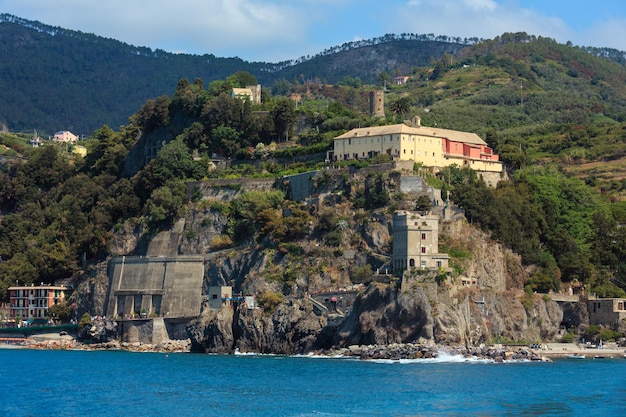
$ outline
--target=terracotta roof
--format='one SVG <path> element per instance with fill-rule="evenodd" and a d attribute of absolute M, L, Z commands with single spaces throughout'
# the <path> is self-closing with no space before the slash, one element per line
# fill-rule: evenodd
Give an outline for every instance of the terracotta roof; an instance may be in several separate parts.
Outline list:
<path fill-rule="evenodd" d="M 402 123 L 391 125 L 366 127 L 353 129 L 341 135 L 334 138 L 335 139 L 362 138 L 373 136 L 400 134 L 409 134 L 442 138 L 446 138 L 452 140 L 465 143 L 481 145 L 487 145 L 476 133 L 458 131 L 424 126 L 412 127 Z"/>

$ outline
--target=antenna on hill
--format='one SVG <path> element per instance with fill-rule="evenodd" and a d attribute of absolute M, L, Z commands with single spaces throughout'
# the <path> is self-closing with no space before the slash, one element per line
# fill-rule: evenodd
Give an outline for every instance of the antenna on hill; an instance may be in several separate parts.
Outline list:
<path fill-rule="evenodd" d="M 520 106 L 523 107 L 523 81 L 520 81 L 520 95 L 521 99 Z"/>

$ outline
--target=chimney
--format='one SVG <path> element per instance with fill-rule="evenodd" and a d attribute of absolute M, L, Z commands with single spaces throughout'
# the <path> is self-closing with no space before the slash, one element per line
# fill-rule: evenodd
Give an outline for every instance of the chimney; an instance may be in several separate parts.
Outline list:
<path fill-rule="evenodd" d="M 412 126 L 415 127 L 420 127 L 421 125 L 421 118 L 418 116 L 414 116 L 412 123 Z"/>

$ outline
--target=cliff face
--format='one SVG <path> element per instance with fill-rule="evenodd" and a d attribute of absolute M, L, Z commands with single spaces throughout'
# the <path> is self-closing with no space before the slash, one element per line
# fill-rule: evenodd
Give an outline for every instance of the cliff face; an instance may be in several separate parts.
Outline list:
<path fill-rule="evenodd" d="M 351 312 L 337 330 L 334 340 L 335 346 L 345 347 L 351 345 L 361 345 L 401 343 L 426 340 L 433 342 L 433 322 L 432 311 L 425 292 L 420 288 L 407 292 L 399 292 L 389 285 L 371 284 L 364 293 L 357 299 Z"/>
<path fill-rule="evenodd" d="M 194 351 L 221 353 L 239 351 L 292 354 L 355 345 L 421 342 L 468 346 L 501 338 L 512 340 L 553 340 L 563 319 L 563 313 L 556 303 L 540 296 L 524 294 L 522 289 L 529 272 L 522 264 L 519 257 L 464 220 L 462 214 L 450 209 L 440 225 L 440 250 L 454 249 L 467 255 L 453 258 L 453 271 L 447 280 L 438 284 L 431 279 L 417 276 L 400 284 L 393 278 L 377 276 L 377 271 L 386 268 L 391 250 L 392 220 L 390 207 L 368 210 L 357 209 L 348 196 L 364 195 L 365 183 L 381 180 L 378 184 L 387 191 L 394 209 L 413 209 L 417 195 L 411 191 L 399 193 L 400 173 L 385 174 L 383 169 L 367 173 L 323 173 L 312 181 L 322 194 L 308 203 L 307 211 L 314 214 L 306 236 L 287 245 L 278 244 L 267 237 L 258 243 L 223 250 L 229 219 L 223 209 L 229 197 L 220 190 L 219 198 L 209 193 L 210 201 L 190 206 L 186 212 L 178 250 L 179 254 L 204 254 L 206 260 L 203 294 L 213 285 L 232 285 L 235 292 L 257 295 L 264 293 L 282 293 L 287 299 L 271 313 L 226 305 L 216 312 L 204 305 L 201 315 L 187 326 Z M 363 282 L 367 284 L 342 320 L 319 314 L 305 294 L 344 289 Z M 120 254 L 139 254 L 148 240 L 145 227 L 124 225 L 112 245 L 112 251 Z M 329 245 L 318 224 L 321 213 L 328 213 L 330 208 L 341 222 L 332 230 L 340 245 Z M 96 301 L 102 292 L 92 279 L 84 283 L 84 303 L 97 312 L 102 304 Z"/>
<path fill-rule="evenodd" d="M 205 308 L 200 316 L 186 327 L 192 342 L 192 350 L 210 353 L 232 353 L 233 351 L 287 354 L 304 353 L 321 348 L 320 334 L 326 325 L 326 318 L 315 314 L 310 300 L 300 299 L 281 304 L 271 316 L 265 315 L 260 310 L 249 310 L 244 306 L 233 307 L 229 305 L 225 305 L 217 311 Z"/>

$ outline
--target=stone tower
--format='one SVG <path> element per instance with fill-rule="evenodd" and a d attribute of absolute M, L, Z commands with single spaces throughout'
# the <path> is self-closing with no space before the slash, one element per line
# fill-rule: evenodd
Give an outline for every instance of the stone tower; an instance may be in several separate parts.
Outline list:
<path fill-rule="evenodd" d="M 373 117 L 380 117 L 385 118 L 384 105 L 384 90 L 377 90 L 370 92 L 370 115 Z"/>

